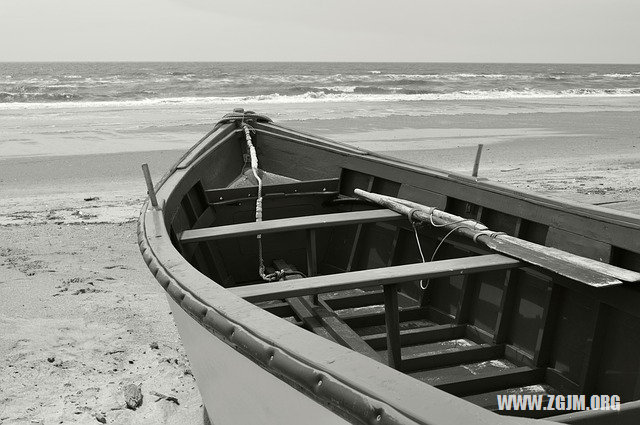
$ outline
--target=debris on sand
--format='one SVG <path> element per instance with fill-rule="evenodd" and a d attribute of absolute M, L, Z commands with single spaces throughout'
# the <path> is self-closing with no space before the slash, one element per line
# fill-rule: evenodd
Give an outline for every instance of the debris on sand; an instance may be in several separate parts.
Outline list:
<path fill-rule="evenodd" d="M 136 410 L 140 406 L 141 406 L 143 401 L 143 397 L 140 386 L 135 384 L 129 384 L 124 388 L 124 392 L 125 400 L 127 407 L 132 410 Z"/>
<path fill-rule="evenodd" d="M 150 346 L 151 349 L 159 349 L 159 347 L 158 343 L 154 341 L 154 342 L 151 343 Z"/>
<path fill-rule="evenodd" d="M 90 197 L 84 198 L 84 201 L 95 201 L 100 199 L 100 198 L 96 196 L 94 196 Z"/>
<path fill-rule="evenodd" d="M 83 212 L 81 210 L 77 210 L 73 212 L 72 211 L 71 215 L 79 218 L 83 220 L 85 219 L 89 219 L 98 217 L 97 214 L 94 214 Z"/>
<path fill-rule="evenodd" d="M 47 214 L 46 219 L 49 220 L 62 220 L 65 218 L 57 213 L 55 210 L 50 210 Z"/>
<path fill-rule="evenodd" d="M 176 405 L 180 405 L 180 404 L 177 398 L 173 396 L 168 396 L 151 390 L 150 394 L 159 397 L 155 400 L 156 402 L 162 399 L 175 403 Z"/>
<path fill-rule="evenodd" d="M 107 422 L 105 414 L 100 412 L 98 412 L 94 414 L 95 419 L 99 422 L 104 424 Z"/>
<path fill-rule="evenodd" d="M 94 288 L 81 288 L 70 294 L 73 295 L 77 295 L 89 293 L 97 293 L 104 292 L 106 291 Z"/>

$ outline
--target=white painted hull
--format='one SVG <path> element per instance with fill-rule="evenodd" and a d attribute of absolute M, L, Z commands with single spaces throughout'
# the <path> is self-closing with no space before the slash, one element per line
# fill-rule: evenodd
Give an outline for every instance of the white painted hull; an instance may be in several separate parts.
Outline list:
<path fill-rule="evenodd" d="M 177 326 L 211 422 L 215 425 L 260 424 L 283 424 L 336 425 L 349 423 L 339 416 L 262 368 L 207 331 L 168 296 L 168 300 Z"/>

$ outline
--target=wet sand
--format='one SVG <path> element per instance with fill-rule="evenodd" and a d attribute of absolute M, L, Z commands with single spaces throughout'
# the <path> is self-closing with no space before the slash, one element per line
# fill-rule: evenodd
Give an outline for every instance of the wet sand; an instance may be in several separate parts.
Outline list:
<path fill-rule="evenodd" d="M 149 423 L 202 423 L 202 404 L 163 292 L 143 263 L 136 242 L 136 218 L 146 192 L 139 164 L 148 162 L 156 181 L 183 152 L 184 148 L 141 152 L 94 153 L 90 155 L 32 155 L 12 149 L 12 158 L 0 158 L 0 305 L 0 423 L 95 423 L 97 415 L 104 415 L 108 423 L 128 424 Z M 380 151 L 385 154 L 456 172 L 470 173 L 477 143 L 485 143 L 479 176 L 531 190 L 590 203 L 601 203 L 634 212 L 640 200 L 640 127 L 636 113 L 622 111 L 494 115 L 472 114 L 423 117 L 392 116 L 373 119 L 360 118 L 327 120 L 286 121 L 286 125 Z M 130 383 L 142 385 L 143 405 L 135 411 L 124 408 L 123 387 Z M 177 398 L 179 404 L 154 396 L 152 391 Z"/>

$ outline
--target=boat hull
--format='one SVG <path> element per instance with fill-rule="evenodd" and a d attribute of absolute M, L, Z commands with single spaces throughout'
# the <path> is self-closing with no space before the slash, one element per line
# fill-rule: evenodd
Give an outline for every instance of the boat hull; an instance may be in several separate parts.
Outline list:
<path fill-rule="evenodd" d="M 347 424 L 346 420 L 312 400 L 309 396 L 297 390 L 258 365 L 212 334 L 190 316 L 168 295 L 169 305 L 192 369 L 197 379 L 197 384 L 211 421 L 215 425 L 257 424 L 268 423 L 278 424 L 297 423 L 324 425 Z"/>
<path fill-rule="evenodd" d="M 186 230 L 253 221 L 251 194 L 240 200 L 231 197 L 227 187 L 243 168 L 242 133 L 236 118 L 217 127 L 188 152 L 156 187 L 159 207 L 144 204 L 139 223 L 139 243 L 145 261 L 165 291 L 212 423 L 369 423 L 428 424 L 487 423 L 495 424 L 534 423 L 532 419 L 501 416 L 466 400 L 462 396 L 493 391 L 504 381 L 520 387 L 534 378 L 551 382 L 567 394 L 621 389 L 629 401 L 638 393 L 637 333 L 639 292 L 629 284 L 601 291 L 539 269 L 497 270 L 472 281 L 444 278 L 431 287 L 430 302 L 412 312 L 423 312 L 438 325 L 426 332 L 460 331 L 481 345 L 475 353 L 501 353 L 521 366 L 508 373 L 448 382 L 442 386 L 457 397 L 289 322 L 235 295 L 220 263 L 234 264 L 237 276 L 251 275 L 255 257 L 255 238 L 231 240 L 219 251 L 208 252 L 209 260 L 197 257 L 180 243 Z M 328 191 L 322 185 L 339 175 L 340 193 L 352 193 L 354 188 L 363 187 L 433 205 L 455 213 L 476 215 L 498 226 L 500 230 L 550 244 L 596 258 L 603 253 L 623 266 L 639 267 L 640 258 L 640 218 L 518 192 L 502 186 L 405 163 L 293 131 L 256 119 L 259 154 L 266 169 L 290 169 L 290 178 L 304 182 L 310 193 L 297 193 L 302 184 L 272 186 L 283 203 L 277 214 L 299 211 L 299 216 L 322 210 Z M 349 232 L 318 233 L 316 250 L 346 252 L 350 267 L 360 265 L 364 272 L 381 262 L 390 265 L 394 257 L 383 244 L 386 239 L 403 252 L 416 251 L 410 224 L 375 226 L 355 231 L 355 239 L 370 241 L 365 248 L 336 243 L 328 249 L 330 236 L 347 237 Z M 582 412 L 555 418 L 568 423 L 600 423 L 604 418 L 630 424 L 640 421 L 638 402 L 628 401 L 619 412 Z M 304 241 L 292 232 L 287 242 L 265 250 L 287 248 L 295 262 L 305 262 Z M 479 249 L 455 241 L 453 248 L 476 255 Z M 452 359 L 443 354 L 426 360 L 445 366 Z M 393 241 L 392 233 L 408 235 Z M 206 241 L 196 241 L 208 250 Z M 184 255 L 192 253 L 189 263 Z"/>

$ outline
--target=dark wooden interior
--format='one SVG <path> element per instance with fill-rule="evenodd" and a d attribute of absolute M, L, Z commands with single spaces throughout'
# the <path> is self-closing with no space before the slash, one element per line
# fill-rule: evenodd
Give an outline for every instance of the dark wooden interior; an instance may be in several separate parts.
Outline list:
<path fill-rule="evenodd" d="M 640 225 L 638 219 L 551 200 L 435 170 L 428 171 L 409 165 L 401 167 L 386 158 L 355 155 L 319 139 L 315 144 L 307 137 L 267 124 L 257 124 L 254 139 L 264 178 L 264 222 L 254 223 L 257 188 L 248 177 L 243 134 L 233 130 L 194 166 L 193 179 L 179 196 L 166 202 L 172 241 L 188 261 L 209 278 L 273 314 L 399 370 L 419 380 L 491 410 L 497 410 L 495 394 L 619 394 L 623 403 L 640 399 L 640 292 L 634 283 L 595 289 L 538 267 L 491 252 L 467 239 L 453 235 L 445 239 L 433 262 L 421 263 L 412 225 L 406 217 L 353 198 L 355 188 L 407 199 L 484 223 L 491 229 L 631 270 L 640 271 Z M 257 235 L 261 233 L 266 266 L 290 271 L 282 282 L 264 283 L 258 275 Z M 448 230 L 421 225 L 417 230 L 427 261 Z M 541 417 L 566 412 L 523 411 L 509 413 Z M 430 280 L 426 290 L 421 289 L 419 279 Z"/>

